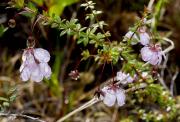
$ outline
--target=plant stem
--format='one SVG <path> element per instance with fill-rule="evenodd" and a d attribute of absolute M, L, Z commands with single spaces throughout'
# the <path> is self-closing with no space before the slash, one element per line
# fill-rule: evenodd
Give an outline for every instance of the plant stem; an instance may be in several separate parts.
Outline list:
<path fill-rule="evenodd" d="M 87 102 L 83 105 L 71 112 L 58 120 L 56 121 L 58 122 L 62 122 L 70 117 L 75 114 L 85 109 L 98 102 L 99 101 L 101 100 L 96 97 L 94 97 L 94 98 Z"/>
<path fill-rule="evenodd" d="M 174 84 L 177 77 L 179 73 L 179 68 L 176 68 L 176 71 L 173 77 L 172 78 L 170 87 L 170 91 L 172 96 L 174 95 Z"/>
<path fill-rule="evenodd" d="M 164 39 L 162 40 L 169 42 L 171 45 L 167 48 L 164 50 L 163 51 L 164 54 L 168 53 L 170 51 L 175 48 L 174 43 L 173 41 L 165 37 L 161 39 Z"/>
<path fill-rule="evenodd" d="M 57 122 L 63 122 L 64 121 L 73 115 L 91 106 L 100 101 L 102 100 L 97 97 L 95 95 L 93 99 L 92 97 L 92 99 L 81 106 L 68 114 L 61 118 L 56 121 Z M 125 91 L 126 93 L 131 91 L 135 91 L 135 90 L 144 88 L 148 85 L 146 83 L 143 83 L 139 84 L 139 86 L 133 86 L 133 87 L 128 89 Z"/>

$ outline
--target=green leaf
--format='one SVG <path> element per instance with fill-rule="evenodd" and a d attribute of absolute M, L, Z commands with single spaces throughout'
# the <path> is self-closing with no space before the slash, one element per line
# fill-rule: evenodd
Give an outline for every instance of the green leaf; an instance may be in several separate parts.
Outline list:
<path fill-rule="evenodd" d="M 66 34 L 67 32 L 68 31 L 64 30 L 60 33 L 60 36 L 62 36 Z"/>
<path fill-rule="evenodd" d="M 37 8 L 36 7 L 32 2 L 28 2 L 27 7 L 32 10 L 36 12 L 37 12 Z"/>
<path fill-rule="evenodd" d="M 80 60 L 87 60 L 88 59 L 90 55 L 89 50 L 85 50 L 80 54 L 84 57 Z"/>
<path fill-rule="evenodd" d="M 11 105 L 7 102 L 3 102 L 3 106 L 5 107 L 9 107 Z"/>
<path fill-rule="evenodd" d="M 32 1 L 38 5 L 38 6 L 42 6 L 43 4 L 43 0 L 30 0 Z"/>
<path fill-rule="evenodd" d="M 8 28 L 6 28 L 2 25 L 0 25 L 0 37 L 2 37 L 4 33 L 5 32 L 6 32 Z"/>
<path fill-rule="evenodd" d="M 16 7 L 19 8 L 23 8 L 24 4 L 24 0 L 15 0 L 16 3 Z"/>
<path fill-rule="evenodd" d="M 87 45 L 89 41 L 89 38 L 87 37 L 83 37 L 85 38 L 80 38 L 77 42 L 78 44 L 83 43 L 84 46 L 88 46 Z"/>
<path fill-rule="evenodd" d="M 7 94 L 10 95 L 16 92 L 17 91 L 17 87 L 16 86 L 9 89 Z"/>
<path fill-rule="evenodd" d="M 10 98 L 10 102 L 13 102 L 17 97 L 17 95 L 16 94 L 12 94 L 14 95 L 10 96 L 9 100 Z"/>
<path fill-rule="evenodd" d="M 57 28 L 59 25 L 56 23 L 52 23 L 51 26 L 51 28 Z"/>
<path fill-rule="evenodd" d="M 3 97 L 0 97 L 0 101 L 8 101 L 8 99 Z"/>
<path fill-rule="evenodd" d="M 58 15 L 61 15 L 65 7 L 70 5 L 79 1 L 80 0 L 55 0 L 57 1 L 53 0 L 53 5 L 51 6 L 50 7 L 48 12 L 51 17 L 53 14 L 60 16 Z"/>

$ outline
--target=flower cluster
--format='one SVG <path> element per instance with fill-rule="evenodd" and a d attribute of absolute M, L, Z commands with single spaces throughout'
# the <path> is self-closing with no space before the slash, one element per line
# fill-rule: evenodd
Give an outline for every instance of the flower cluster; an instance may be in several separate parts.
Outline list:
<path fill-rule="evenodd" d="M 125 91 L 121 88 L 118 86 L 114 84 L 113 85 L 107 86 L 106 86 L 103 88 L 101 90 L 103 94 L 102 93 L 100 97 L 101 99 L 102 101 L 103 99 L 104 104 L 110 107 L 114 105 L 117 99 L 117 102 L 118 106 L 123 106 L 125 103 L 126 96 L 125 95 Z"/>
<path fill-rule="evenodd" d="M 30 79 L 30 80 L 38 82 L 42 81 L 44 77 L 47 78 L 49 78 L 51 75 L 51 69 L 48 64 L 48 62 L 50 59 L 50 55 L 48 51 L 41 48 L 28 48 L 26 49 L 25 49 L 22 56 L 22 60 L 23 62 L 20 68 L 20 74 L 21 72 L 20 78 L 21 76 L 22 81 L 26 81 Z"/>
<path fill-rule="evenodd" d="M 130 31 L 125 35 L 125 39 L 131 39 L 131 44 L 134 45 L 137 43 L 135 42 L 139 42 L 144 46 L 141 50 L 141 52 L 142 60 L 149 63 L 153 65 L 158 65 L 160 64 L 162 60 L 162 56 L 164 56 L 165 58 L 165 56 L 160 46 L 156 44 L 154 45 L 150 44 L 150 37 L 148 33 L 147 34 L 146 29 L 145 27 L 141 27 L 136 31 L 138 32 L 134 32 Z"/>

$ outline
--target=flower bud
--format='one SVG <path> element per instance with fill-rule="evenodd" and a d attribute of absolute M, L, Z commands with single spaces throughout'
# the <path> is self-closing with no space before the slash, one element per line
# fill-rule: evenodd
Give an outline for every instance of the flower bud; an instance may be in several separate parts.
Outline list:
<path fill-rule="evenodd" d="M 16 21 L 14 19 L 10 19 L 8 22 L 9 27 L 11 28 L 15 28 L 16 25 Z"/>

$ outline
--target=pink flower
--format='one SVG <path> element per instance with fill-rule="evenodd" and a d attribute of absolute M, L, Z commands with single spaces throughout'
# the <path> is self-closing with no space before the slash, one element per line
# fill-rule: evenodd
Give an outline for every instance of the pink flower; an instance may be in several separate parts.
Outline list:
<path fill-rule="evenodd" d="M 148 34 L 145 30 L 146 29 L 142 27 L 142 28 L 139 29 L 139 30 L 140 43 L 143 45 L 148 45 L 150 41 L 150 38 Z"/>
<path fill-rule="evenodd" d="M 143 45 L 148 45 L 150 41 L 150 37 L 149 36 L 147 32 L 146 34 L 145 28 L 141 27 L 143 28 L 139 28 L 137 32 L 138 33 L 135 33 L 131 31 L 130 31 L 127 33 L 126 33 L 125 37 L 129 39 L 132 39 L 131 44 L 134 45 L 136 44 L 136 41 L 141 43 Z"/>
<path fill-rule="evenodd" d="M 143 61 L 144 61 L 148 62 L 153 65 L 159 65 L 160 64 L 162 60 L 162 56 L 164 56 L 165 59 L 165 55 L 162 51 L 160 46 L 158 45 L 149 45 L 151 46 L 146 46 L 141 49 L 141 54 Z"/>
<path fill-rule="evenodd" d="M 51 69 L 48 64 L 49 59 L 50 61 L 50 56 L 49 52 L 41 48 L 35 48 L 37 49 L 32 48 L 28 48 L 26 49 L 25 49 L 22 56 L 22 60 L 23 62 L 20 68 L 20 72 L 21 74 L 20 76 L 23 81 L 26 81 L 30 79 L 34 81 L 38 82 L 42 81 L 44 77 L 47 78 L 49 78 L 51 75 Z"/>
<path fill-rule="evenodd" d="M 122 89 L 115 85 L 110 85 L 112 86 L 106 86 L 102 89 L 103 95 L 100 96 L 101 100 L 103 100 L 104 104 L 110 107 L 114 105 L 117 99 L 117 101 L 118 106 L 123 106 L 125 104 L 125 100 L 126 96 L 125 95 L 125 91 Z"/>
<path fill-rule="evenodd" d="M 135 79 L 131 77 L 129 73 L 127 74 L 126 74 L 121 71 L 119 72 L 117 72 L 117 76 L 116 77 L 118 82 L 119 80 L 121 84 L 123 84 L 132 83 L 134 80 Z M 134 75 L 134 77 L 135 77 L 135 76 Z"/>

